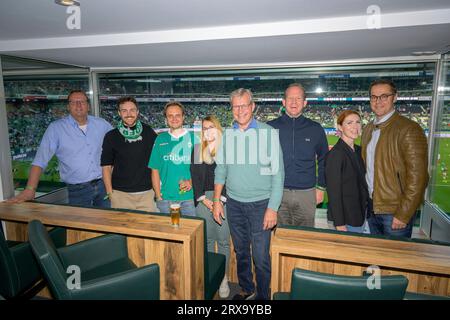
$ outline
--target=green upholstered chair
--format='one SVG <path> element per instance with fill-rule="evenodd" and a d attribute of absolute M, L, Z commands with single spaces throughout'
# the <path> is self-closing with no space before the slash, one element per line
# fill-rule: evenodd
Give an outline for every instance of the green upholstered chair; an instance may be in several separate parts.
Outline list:
<path fill-rule="evenodd" d="M 225 274 L 225 264 L 226 260 L 224 255 L 218 253 L 208 252 L 207 247 L 207 233 L 206 222 L 204 218 L 199 217 L 183 216 L 183 218 L 190 219 L 199 220 L 203 220 L 204 240 L 205 238 L 204 245 L 204 299 L 209 300 L 213 299 L 215 294 L 219 288 Z M 116 210 L 123 211 L 146 214 L 150 214 L 147 212 L 134 210 L 122 209 L 113 209 Z M 167 217 L 167 214 L 157 213 L 149 213 L 153 215 L 163 216 Z"/>
<path fill-rule="evenodd" d="M 205 300 L 209 300 L 213 299 L 215 294 L 219 288 L 225 274 L 225 257 L 223 254 L 208 252 L 206 248 L 205 249 L 205 295 Z"/>
<path fill-rule="evenodd" d="M 368 276 L 345 276 L 321 273 L 295 268 L 292 273 L 291 288 L 291 292 L 279 292 L 274 294 L 274 300 L 400 300 L 404 297 L 408 283 L 408 279 L 402 275 L 384 276 L 380 276 L 380 289 L 369 289 L 367 285 Z"/>
<path fill-rule="evenodd" d="M 33 252 L 49 285 L 50 291 L 55 299 L 81 299 L 85 300 L 96 299 L 131 299 L 154 300 L 159 299 L 160 289 L 159 265 L 153 264 L 138 268 L 133 263 L 128 257 L 126 237 L 114 234 L 102 236 L 57 249 L 40 221 L 34 220 L 29 223 L 28 229 L 29 239 Z M 72 289 L 75 284 L 75 274 L 67 267 L 78 266 L 81 272 L 80 287 Z"/>
<path fill-rule="evenodd" d="M 204 299 L 209 300 L 213 299 L 215 294 L 219 288 L 225 274 L 225 262 L 226 260 L 224 255 L 217 253 L 208 252 L 206 238 L 207 240 L 207 232 L 206 223 L 205 219 L 199 217 L 183 216 L 183 218 L 190 219 L 199 220 L 203 220 L 204 240 L 205 238 L 204 245 Z M 156 212 L 149 213 L 145 211 L 125 209 L 104 209 L 106 210 L 110 210 L 143 214 L 149 214 L 159 216 L 167 217 L 167 214 Z"/>
<path fill-rule="evenodd" d="M 32 252 L 29 242 L 10 241 L 6 241 L 3 233 L 0 228 L 0 294 L 6 299 L 29 299 L 36 295 L 39 291 L 45 287 L 45 282 L 42 277 L 40 269 Z M 63 228 L 54 228 L 48 233 L 57 248 L 61 247 L 66 244 L 66 230 Z"/>
<path fill-rule="evenodd" d="M 225 264 L 226 260 L 224 255 L 218 253 L 208 252 L 207 247 L 207 233 L 206 222 L 204 218 L 198 217 L 187 217 L 194 219 L 200 219 L 204 221 L 203 227 L 204 227 L 204 267 L 204 280 L 205 284 L 204 299 L 209 300 L 213 299 L 215 294 L 219 288 L 225 274 Z"/>

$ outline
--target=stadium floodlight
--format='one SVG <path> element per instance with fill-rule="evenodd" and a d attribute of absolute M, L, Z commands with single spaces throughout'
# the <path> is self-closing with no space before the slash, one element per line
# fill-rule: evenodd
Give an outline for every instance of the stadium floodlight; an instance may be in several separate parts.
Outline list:
<path fill-rule="evenodd" d="M 323 93 L 323 89 L 321 87 L 317 87 L 315 90 L 315 93 L 319 94 Z"/>
<path fill-rule="evenodd" d="M 80 6 L 80 3 L 78 1 L 74 0 L 55 0 L 55 3 L 63 6 Z"/>

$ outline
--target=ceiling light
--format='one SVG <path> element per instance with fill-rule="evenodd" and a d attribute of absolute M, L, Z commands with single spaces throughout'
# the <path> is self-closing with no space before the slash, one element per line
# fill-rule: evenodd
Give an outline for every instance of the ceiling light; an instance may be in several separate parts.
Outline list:
<path fill-rule="evenodd" d="M 416 51 L 411 53 L 413 54 L 411 55 L 418 56 L 423 56 L 432 55 L 436 54 L 436 51 Z"/>
<path fill-rule="evenodd" d="M 55 0 L 55 3 L 63 6 L 80 6 L 80 3 L 78 1 L 74 0 Z"/>

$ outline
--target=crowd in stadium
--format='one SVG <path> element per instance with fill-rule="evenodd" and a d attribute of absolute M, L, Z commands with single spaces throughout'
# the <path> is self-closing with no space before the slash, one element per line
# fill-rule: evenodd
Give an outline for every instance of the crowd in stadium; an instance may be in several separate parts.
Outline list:
<path fill-rule="evenodd" d="M 278 79 L 260 76 L 262 77 L 196 78 L 176 78 L 172 77 L 140 81 L 136 79 L 115 79 L 101 78 L 99 82 L 100 96 L 131 95 L 138 97 L 159 97 L 164 99 L 195 98 L 215 98 L 221 101 L 195 102 L 183 102 L 186 108 L 186 125 L 192 128 L 205 114 L 214 114 L 221 120 L 221 124 L 226 127 L 232 123 L 232 115 L 227 100 L 228 94 L 238 86 L 252 88 L 257 103 L 256 118 L 265 122 L 278 117 L 282 111 L 281 98 L 283 89 L 290 83 L 298 80 L 305 86 L 308 98 L 327 97 L 345 98 L 354 97 L 367 97 L 367 88 L 372 79 L 361 77 L 319 77 L 307 79 Z M 4 82 L 7 102 L 8 121 L 12 155 L 19 154 L 36 149 L 43 134 L 49 123 L 65 114 L 66 104 L 65 99 L 44 99 L 36 100 L 25 98 L 34 95 L 67 95 L 74 87 L 88 91 L 88 81 L 84 79 L 62 80 L 42 79 L 44 80 L 8 80 Z M 371 114 L 368 101 L 323 101 L 313 100 L 305 110 L 305 116 L 321 123 L 324 128 L 335 128 L 335 115 L 345 109 L 354 109 L 361 113 L 364 124 L 370 122 Z M 425 129 L 427 129 L 431 101 L 421 101 L 405 100 L 397 102 L 397 108 L 400 113 L 417 122 Z M 400 78 L 396 81 L 400 90 L 399 96 L 431 96 L 431 81 L 425 76 Z M 165 120 L 162 111 L 166 101 L 140 102 L 141 119 L 156 129 L 166 128 Z M 100 115 L 114 125 L 118 122 L 116 100 L 109 98 L 100 100 Z M 443 130 L 448 129 L 448 119 L 442 124 Z M 315 92 L 320 85 L 323 92 Z M 272 101 L 261 101 L 268 97 Z"/>
<path fill-rule="evenodd" d="M 30 95 L 66 95 L 74 88 L 78 88 L 85 91 L 89 91 L 89 85 L 87 80 L 68 80 L 68 81 L 57 79 L 59 80 L 47 80 L 43 79 L 41 80 L 14 80 L 9 81 L 5 80 L 4 83 L 5 96 L 8 98 L 20 97 Z"/>
<path fill-rule="evenodd" d="M 24 150 L 36 149 L 45 130 L 50 122 L 61 117 L 66 114 L 66 101 L 41 101 L 39 102 L 16 102 L 7 104 L 10 141 L 13 155 L 24 152 Z M 305 116 L 322 124 L 324 128 L 334 128 L 336 115 L 341 111 L 345 109 L 357 110 L 362 116 L 364 124 L 368 123 L 372 116 L 368 104 L 359 102 L 346 102 L 329 104 L 325 103 L 311 102 L 305 111 Z M 192 103 L 188 102 L 184 104 L 186 108 L 186 126 L 193 127 L 205 114 L 215 114 L 221 121 L 223 126 L 228 127 L 232 122 L 232 115 L 228 103 Z M 149 124 L 156 129 L 166 128 L 165 119 L 162 112 L 165 103 L 144 102 L 139 105 L 142 121 Z M 419 123 L 424 129 L 428 129 L 428 123 L 430 104 L 421 103 L 407 103 L 399 102 L 397 106 L 400 113 Z M 256 119 L 265 122 L 278 117 L 282 111 L 281 104 L 262 102 L 257 104 L 255 115 Z M 117 124 L 118 119 L 116 101 L 101 101 L 101 116 L 113 125 Z"/>
<path fill-rule="evenodd" d="M 308 97 L 367 97 L 367 90 L 374 77 L 363 77 L 355 75 L 316 75 L 309 78 L 278 76 L 264 76 L 199 77 L 201 76 L 181 78 L 173 77 L 124 79 L 122 76 L 118 79 L 100 78 L 99 83 L 99 89 L 100 95 L 140 95 L 165 97 L 169 96 L 180 97 L 227 97 L 228 93 L 239 87 L 249 88 L 255 93 L 254 98 L 282 98 L 283 89 L 293 82 L 300 82 L 305 88 Z M 54 79 L 24 80 L 8 80 L 4 82 L 6 97 L 15 97 L 25 95 L 65 95 L 74 88 L 88 91 L 89 84 L 87 79 L 72 79 L 68 80 Z M 432 75 L 422 75 L 420 76 L 400 77 L 394 81 L 399 89 L 400 96 L 432 96 Z"/>

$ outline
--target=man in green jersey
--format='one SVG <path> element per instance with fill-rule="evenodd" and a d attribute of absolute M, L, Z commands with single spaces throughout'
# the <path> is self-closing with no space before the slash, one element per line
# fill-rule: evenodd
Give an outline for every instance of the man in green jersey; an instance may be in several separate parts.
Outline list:
<path fill-rule="evenodd" d="M 155 141 L 148 166 L 152 169 L 151 179 L 154 191 L 156 204 L 161 213 L 169 213 L 171 203 L 180 205 L 182 215 L 195 216 L 195 210 L 190 170 L 191 155 L 194 144 L 194 135 L 183 127 L 185 113 L 183 105 L 177 102 L 170 102 L 165 105 L 164 112 L 169 130 L 158 135 Z"/>

